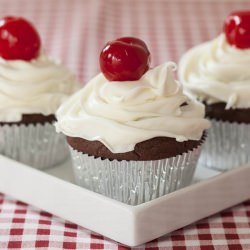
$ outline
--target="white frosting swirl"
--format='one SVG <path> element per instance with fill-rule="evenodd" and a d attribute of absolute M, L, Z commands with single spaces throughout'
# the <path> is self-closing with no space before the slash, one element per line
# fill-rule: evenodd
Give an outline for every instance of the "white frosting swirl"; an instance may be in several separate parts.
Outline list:
<path fill-rule="evenodd" d="M 203 105 L 194 100 L 190 100 L 187 96 L 183 95 L 181 86 L 174 80 L 172 70 L 176 68 L 175 63 L 165 63 L 145 73 L 139 80 L 130 82 L 109 82 L 101 73 L 93 79 L 81 90 L 68 99 L 59 109 L 56 114 L 58 121 L 56 124 L 57 131 L 72 137 L 78 137 L 90 140 L 99 140 L 114 153 L 119 153 L 132 151 L 137 143 L 156 137 L 161 136 L 176 138 L 177 141 L 194 140 L 198 140 L 201 138 L 203 131 L 209 127 L 209 122 L 204 118 L 204 109 Z"/>
<path fill-rule="evenodd" d="M 249 96 L 250 92 L 250 49 L 246 49 L 242 50 L 232 46 L 227 42 L 223 33 L 220 36 L 213 40 L 194 47 L 185 54 L 181 59 L 179 67 L 179 78 L 184 87 L 200 100 L 205 101 L 209 104 L 214 103 L 222 102 L 226 103 L 226 108 L 250 108 L 250 100 Z"/>
<path fill-rule="evenodd" d="M 70 71 L 60 64 L 55 63 L 42 54 L 38 58 L 29 62 L 21 60 L 5 60 L 0 57 L 0 121 L 5 122 L 17 122 L 21 120 L 23 114 L 32 114 L 37 113 L 45 115 L 55 114 L 56 111 L 60 105 L 66 98 L 77 90 L 80 86 Z"/>

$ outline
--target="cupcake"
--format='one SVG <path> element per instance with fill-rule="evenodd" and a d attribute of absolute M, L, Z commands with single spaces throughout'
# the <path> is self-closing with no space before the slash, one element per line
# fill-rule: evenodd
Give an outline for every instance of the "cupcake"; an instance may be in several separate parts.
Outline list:
<path fill-rule="evenodd" d="M 56 120 L 55 113 L 60 104 L 76 91 L 78 85 L 74 76 L 63 66 L 54 62 L 47 57 L 41 49 L 41 44 L 39 35 L 31 23 L 23 18 L 19 17 L 4 17 L 0 23 L 0 127 L 0 153 L 21 162 L 32 166 L 39 169 L 46 168 L 60 163 L 67 158 L 69 154 L 65 138 L 61 135 L 57 134 L 53 124 Z"/>
<path fill-rule="evenodd" d="M 100 64 L 102 72 L 92 79 L 79 91 L 62 104 L 56 114 L 57 118 L 56 129 L 66 135 L 72 156 L 76 184 L 119 201 L 132 205 L 137 205 L 156 198 L 190 184 L 196 165 L 202 143 L 204 139 L 204 130 L 209 127 L 209 123 L 204 117 L 204 106 L 196 101 L 185 96 L 180 85 L 173 77 L 173 71 L 177 68 L 174 63 L 168 62 L 149 70 L 150 54 L 145 43 L 139 39 L 131 37 L 124 37 L 108 43 L 100 53 Z"/>
<path fill-rule="evenodd" d="M 207 118 L 211 119 L 212 126 L 208 133 L 208 137 L 204 146 L 201 158 L 201 163 L 205 166 L 223 171 L 237 167 L 250 161 L 250 75 L 249 71 L 250 63 L 250 11 L 239 11 L 229 15 L 224 24 L 224 32 L 213 40 L 194 47 L 185 54 L 180 60 L 179 73 L 180 82 L 184 85 L 184 89 L 190 93 L 205 104 Z"/>

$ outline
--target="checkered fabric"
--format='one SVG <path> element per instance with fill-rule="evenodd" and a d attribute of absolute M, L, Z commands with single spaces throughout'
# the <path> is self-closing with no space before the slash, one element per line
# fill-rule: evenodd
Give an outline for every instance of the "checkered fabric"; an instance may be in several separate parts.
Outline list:
<path fill-rule="evenodd" d="M 48 213 L 18 201 L 14 200 L 7 196 L 0 195 L 0 249 L 34 249 L 38 248 L 47 249 L 113 249 L 124 250 L 129 248 L 122 246 L 117 243 L 102 236 L 94 234 L 87 230 L 74 224 L 65 221 Z M 133 249 L 168 250 L 223 250 L 227 249 L 232 250 L 244 250 L 250 249 L 250 200 L 239 205 L 193 224 L 144 245 L 135 248 Z"/>
<path fill-rule="evenodd" d="M 136 36 L 142 38 L 149 46 L 152 56 L 152 64 L 156 65 L 168 60 L 178 61 L 182 53 L 194 45 L 215 37 L 221 32 L 223 20 L 227 14 L 233 10 L 244 9 L 250 9 L 250 0 L 244 0 L 154 0 L 98 0 L 0 0 L 0 16 L 11 15 L 21 15 L 31 20 L 39 30 L 42 38 L 44 50 L 52 57 L 61 61 L 71 69 L 83 83 L 95 75 L 99 70 L 98 61 L 99 51 L 107 41 L 122 36 Z M 94 234 L 83 228 L 77 226 L 31 206 L 12 199 L 0 193 L 0 249 L 128 249 L 100 235 Z M 237 206 L 191 225 L 137 248 L 140 249 L 156 249 L 195 250 L 230 249 L 235 250 L 250 249 L 250 200 Z"/>

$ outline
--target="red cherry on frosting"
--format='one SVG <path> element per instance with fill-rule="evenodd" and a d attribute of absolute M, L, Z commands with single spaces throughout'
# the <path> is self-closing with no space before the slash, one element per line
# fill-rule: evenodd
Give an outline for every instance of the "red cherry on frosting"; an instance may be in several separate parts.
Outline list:
<path fill-rule="evenodd" d="M 232 12 L 227 18 L 224 23 L 224 32 L 227 40 L 229 44 L 234 46 L 240 49 L 246 49 L 250 48 L 250 11 L 235 11 L 237 12 Z"/>
<path fill-rule="evenodd" d="M 133 37 L 123 37 L 107 43 L 101 52 L 99 60 L 101 70 L 107 79 L 111 81 L 131 81 L 140 79 L 143 74 L 149 69 L 150 59 L 150 53 L 145 43 L 141 40 L 137 38 Z"/>
<path fill-rule="evenodd" d="M 0 57 L 9 60 L 22 60 L 29 61 L 33 59 L 38 57 L 40 49 L 41 43 L 40 38 L 38 33 L 32 24 L 28 21 L 21 17 L 16 17 L 8 16 L 0 20 Z"/>

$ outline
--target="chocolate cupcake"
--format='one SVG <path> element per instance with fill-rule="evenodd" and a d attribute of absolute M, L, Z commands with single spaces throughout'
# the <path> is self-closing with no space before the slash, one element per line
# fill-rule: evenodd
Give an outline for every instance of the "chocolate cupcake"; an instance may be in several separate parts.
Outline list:
<path fill-rule="evenodd" d="M 72 74 L 63 66 L 55 63 L 47 57 L 40 49 L 41 45 L 40 38 L 37 32 L 30 22 L 20 17 L 6 17 L 1 20 L 0 29 L 0 136 L 0 153 L 21 162 L 32 166 L 39 169 L 46 168 L 60 163 L 67 158 L 68 154 L 67 145 L 64 136 L 57 134 L 53 124 L 56 120 L 55 113 L 60 104 L 78 89 L 78 83 Z"/>
<path fill-rule="evenodd" d="M 249 65 L 250 67 L 250 11 L 245 11 L 241 12 L 235 12 L 229 15 L 224 24 L 224 33 L 213 40 L 200 45 L 196 46 L 190 50 L 181 58 L 179 70 L 179 78 L 185 89 L 199 100 L 205 103 L 206 109 L 206 116 L 212 121 L 212 126 L 208 133 L 208 137 L 203 149 L 201 157 L 201 163 L 205 166 L 223 171 L 231 169 L 250 162 L 250 82 Z"/>
<path fill-rule="evenodd" d="M 144 42 L 135 38 L 121 38 L 107 44 L 101 53 L 100 58 L 102 72 L 94 78 L 82 89 L 62 104 L 57 113 L 57 131 L 66 135 L 71 151 L 75 176 L 77 184 L 94 191 L 128 204 L 135 205 L 151 200 L 190 184 L 200 151 L 200 147 L 204 139 L 204 130 L 209 127 L 209 122 L 204 119 L 204 106 L 196 101 L 189 98 L 183 94 L 182 88 L 173 77 L 173 72 L 176 68 L 175 64 L 171 62 L 165 63 L 149 70 L 149 53 Z"/>

